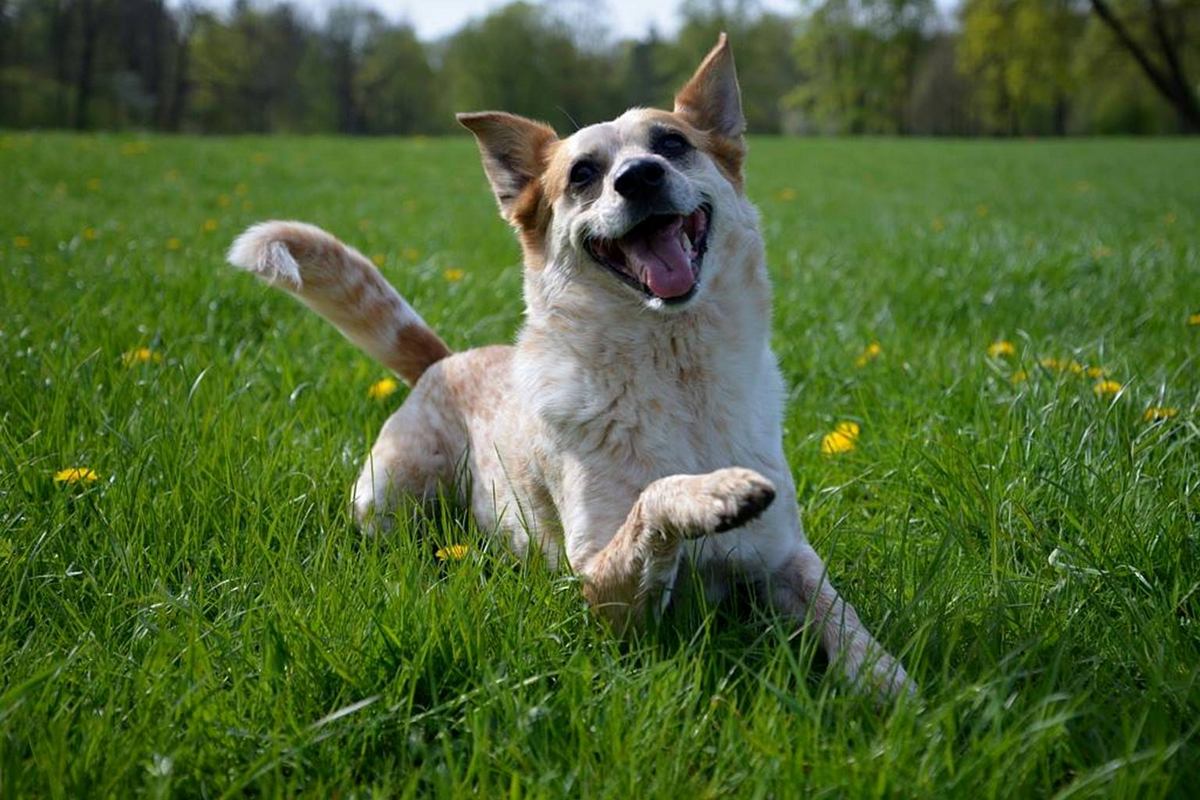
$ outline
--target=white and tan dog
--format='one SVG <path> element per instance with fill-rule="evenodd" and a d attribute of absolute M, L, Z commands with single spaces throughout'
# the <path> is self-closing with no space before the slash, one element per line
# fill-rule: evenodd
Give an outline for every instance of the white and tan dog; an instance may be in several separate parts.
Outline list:
<path fill-rule="evenodd" d="M 263 222 L 244 233 L 230 249 L 230 262 L 295 295 L 414 387 L 402 407 L 386 422 L 354 490 L 355 515 L 364 526 L 383 528 L 401 498 L 431 498 L 441 485 L 457 489 L 483 530 L 495 530 L 518 555 L 535 548 L 581 577 L 586 596 L 596 611 L 622 630 L 666 605 L 682 563 L 698 574 L 710 595 L 719 599 L 735 581 L 755 583 L 792 620 L 816 624 L 830 661 L 868 689 L 889 694 L 913 689 L 902 667 L 876 642 L 832 585 L 803 532 L 780 433 L 784 386 L 769 344 L 771 296 L 757 214 L 743 192 L 744 124 L 733 58 L 724 35 L 667 111 L 636 109 L 561 139 L 548 126 L 498 111 L 458 116 L 474 134 L 502 215 L 517 230 L 524 254 L 527 320 L 514 347 L 494 346 L 453 354 L 366 258 L 318 228 L 294 222 Z"/>

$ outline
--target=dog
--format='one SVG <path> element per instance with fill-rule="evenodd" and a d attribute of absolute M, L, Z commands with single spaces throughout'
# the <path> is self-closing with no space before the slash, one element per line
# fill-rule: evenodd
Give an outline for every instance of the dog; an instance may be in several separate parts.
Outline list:
<path fill-rule="evenodd" d="M 551 566 L 575 572 L 591 607 L 620 631 L 628 631 L 666 608 L 682 567 L 695 574 L 708 597 L 718 601 L 734 584 L 753 584 L 787 619 L 816 627 L 832 667 L 877 697 L 914 692 L 903 666 L 880 646 L 829 580 L 824 563 L 806 540 L 782 443 L 784 384 L 769 342 L 772 301 L 758 216 L 744 192 L 745 125 L 733 55 L 724 33 L 666 111 L 637 108 L 561 139 L 548 125 L 503 112 L 461 113 L 456 119 L 473 133 L 502 217 L 515 229 L 523 252 L 526 320 L 514 346 L 489 346 L 454 354 L 362 254 L 316 227 L 296 222 L 266 222 L 250 228 L 234 242 L 229 262 L 296 296 L 413 387 L 405 402 L 386 422 L 353 490 L 353 515 L 366 530 L 384 530 L 403 499 L 430 500 L 448 486 L 467 504 L 481 529 L 495 531 L 518 556 L 538 550 Z"/>

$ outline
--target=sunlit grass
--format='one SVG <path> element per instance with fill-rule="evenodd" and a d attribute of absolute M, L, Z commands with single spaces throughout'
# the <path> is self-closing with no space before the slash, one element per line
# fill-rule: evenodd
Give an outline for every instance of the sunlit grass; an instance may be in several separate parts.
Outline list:
<path fill-rule="evenodd" d="M 408 511 L 390 537 L 364 540 L 348 516 L 349 485 L 379 426 L 405 393 L 313 314 L 222 264 L 222 251 L 241 228 L 265 217 L 303 218 L 329 228 L 369 255 L 455 349 L 511 339 L 521 319 L 518 249 L 496 213 L 469 140 L 209 139 L 0 135 L 0 359 L 0 793 L 5 796 L 350 792 L 628 797 L 851 795 L 931 796 L 1181 796 L 1200 779 L 1196 742 L 1200 697 L 1200 147 L 1190 142 L 1033 143 L 752 141 L 748 189 L 761 208 L 775 284 L 775 345 L 790 387 L 785 439 L 810 535 L 846 594 L 922 686 L 922 703 L 879 711 L 824 673 L 811 637 L 795 640 L 750 598 L 716 612 L 692 600 L 633 644 L 620 645 L 586 611 L 575 580 L 500 552 L 456 510 Z"/>

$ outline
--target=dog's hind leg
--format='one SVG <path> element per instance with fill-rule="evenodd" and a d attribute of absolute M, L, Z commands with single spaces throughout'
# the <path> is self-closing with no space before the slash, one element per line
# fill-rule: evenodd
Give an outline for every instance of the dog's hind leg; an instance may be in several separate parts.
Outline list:
<path fill-rule="evenodd" d="M 810 621 L 818 627 L 822 645 L 832 666 L 843 671 L 851 681 L 884 698 L 915 693 L 915 685 L 909 678 L 900 662 L 892 657 L 866 629 L 854 608 L 841 597 L 828 578 L 825 565 L 810 545 L 804 542 L 798 552 L 789 559 L 771 579 L 770 588 L 775 607 L 800 624 Z"/>
<path fill-rule="evenodd" d="M 584 593 L 593 608 L 622 632 L 641 620 L 647 604 L 670 588 L 679 565 L 681 541 L 731 530 L 757 517 L 774 499 L 775 491 L 771 482 L 752 470 L 727 468 L 701 475 L 675 475 L 656 480 L 643 490 L 618 531 L 608 544 L 576 569 L 584 580 Z"/>
<path fill-rule="evenodd" d="M 418 384 L 402 406 L 385 423 L 364 465 L 354 488 L 352 501 L 355 518 L 363 529 L 369 532 L 388 530 L 391 525 L 391 514 L 405 497 L 425 502 L 434 499 L 440 487 L 455 492 L 456 466 L 468 444 L 459 414 L 445 401 L 447 392 L 436 365 Z"/>

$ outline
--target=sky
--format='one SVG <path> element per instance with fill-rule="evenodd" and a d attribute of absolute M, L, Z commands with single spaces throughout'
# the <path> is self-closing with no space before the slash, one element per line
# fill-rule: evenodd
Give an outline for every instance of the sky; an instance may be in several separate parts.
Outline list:
<path fill-rule="evenodd" d="M 672 35 L 678 26 L 677 10 L 679 1 L 655 2 L 651 0 L 550 0 L 562 7 L 571 18 L 585 18 L 594 14 L 608 34 L 623 37 L 636 37 L 645 34 L 652 24 L 661 34 Z M 410 22 L 422 40 L 436 39 L 453 32 L 470 19 L 481 17 L 492 9 L 503 5 L 509 0 L 360 0 L 384 13 L 390 20 Z M 764 10 L 793 14 L 800 6 L 799 0 L 758 0 L 758 6 Z M 325 9 L 335 4 L 337 0 L 297 0 L 297 4 L 323 15 Z M 954 0 L 937 0 L 942 9 L 953 5 Z"/>

